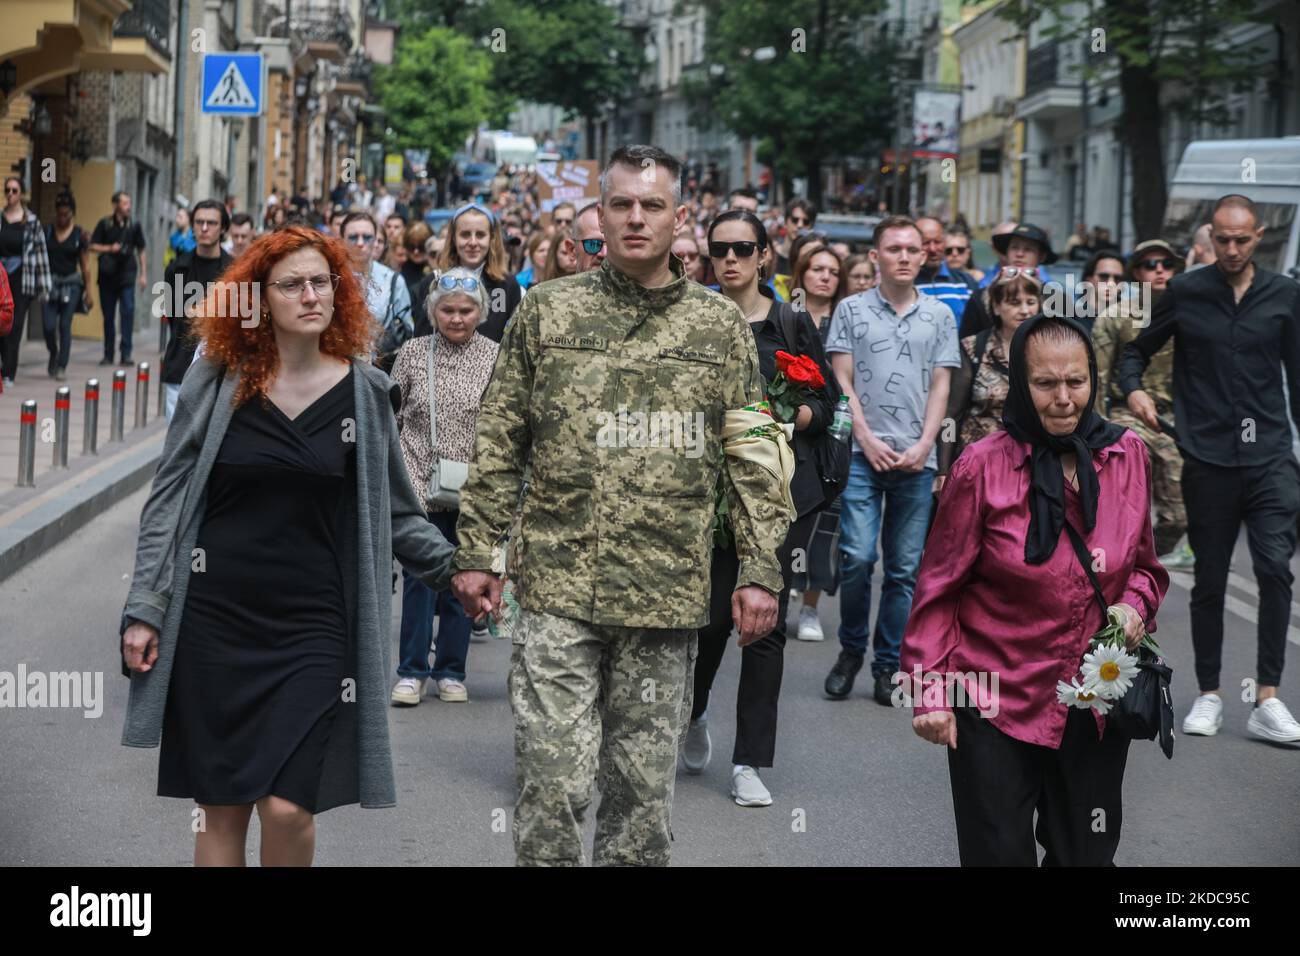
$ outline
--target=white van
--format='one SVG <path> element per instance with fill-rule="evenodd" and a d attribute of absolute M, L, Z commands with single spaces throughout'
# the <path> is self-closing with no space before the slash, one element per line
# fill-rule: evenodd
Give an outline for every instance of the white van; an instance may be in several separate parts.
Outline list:
<path fill-rule="evenodd" d="M 498 167 L 502 165 L 531 166 L 538 161 L 539 148 L 534 137 L 518 135 L 508 131 L 490 130 L 480 130 L 475 136 L 472 148 L 473 159 L 477 162 L 488 163 Z"/>
<path fill-rule="evenodd" d="M 1188 145 L 1169 185 L 1162 238 L 1189 247 L 1196 229 L 1209 221 L 1214 202 L 1223 195 L 1234 193 L 1245 195 L 1255 203 L 1266 231 L 1253 260 L 1265 268 L 1300 278 L 1300 167 L 1300 136 L 1269 139 L 1197 141 Z"/>

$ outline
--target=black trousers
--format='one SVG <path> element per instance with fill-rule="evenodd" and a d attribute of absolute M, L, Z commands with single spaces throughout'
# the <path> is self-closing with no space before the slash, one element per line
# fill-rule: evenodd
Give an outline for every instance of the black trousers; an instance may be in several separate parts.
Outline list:
<path fill-rule="evenodd" d="M 815 519 L 815 512 L 795 521 L 778 553 L 782 568 L 783 584 L 779 597 L 778 624 L 771 633 L 742 649 L 742 667 L 736 706 L 737 730 L 732 763 L 762 768 L 773 766 L 778 713 L 778 700 L 783 674 L 783 654 L 786 641 L 785 623 L 795 547 L 806 547 Z M 698 631 L 698 656 L 695 669 L 692 720 L 698 719 L 708 707 L 711 688 L 734 626 L 731 610 L 731 600 L 737 579 L 739 562 L 734 548 L 713 549 L 711 569 L 710 618 L 708 625 Z"/>
<path fill-rule="evenodd" d="M 1262 685 L 1277 687 L 1281 679 L 1290 614 L 1293 578 L 1289 563 L 1297 545 L 1297 516 L 1300 512 L 1300 467 L 1291 455 L 1266 465 L 1233 468 L 1216 466 L 1185 456 L 1182 482 L 1188 517 L 1188 538 L 1196 559 L 1190 610 L 1197 681 L 1201 692 L 1219 689 L 1224 623 L 1224 601 L 1232 554 L 1243 519 L 1259 592 L 1256 680 Z"/>
<path fill-rule="evenodd" d="M 1061 745 L 1057 750 L 1016 740 L 996 728 L 973 708 L 956 708 L 957 746 L 948 756 L 961 866 L 1037 866 L 1036 838 L 1046 851 L 1043 866 L 1111 866 L 1120 837 L 1122 821 L 1122 784 L 1130 739 L 1108 731 L 1100 742 L 1092 712 L 1071 707 Z"/>
<path fill-rule="evenodd" d="M 11 290 L 14 303 L 14 317 L 11 331 L 5 336 L 0 338 L 0 375 L 7 379 L 15 379 L 19 360 L 19 352 L 29 311 L 35 298 L 17 290 L 21 282 L 20 273 L 14 280 L 14 286 Z"/>

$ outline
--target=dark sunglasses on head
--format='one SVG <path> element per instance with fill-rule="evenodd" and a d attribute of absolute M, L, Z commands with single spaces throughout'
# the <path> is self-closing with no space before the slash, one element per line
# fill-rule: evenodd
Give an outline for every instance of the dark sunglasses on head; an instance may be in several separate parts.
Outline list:
<path fill-rule="evenodd" d="M 1149 258 L 1138 261 L 1137 265 L 1142 268 L 1149 270 L 1154 270 L 1158 267 L 1163 267 L 1167 270 L 1171 271 L 1176 268 L 1176 264 L 1175 260 L 1166 258 Z"/>
<path fill-rule="evenodd" d="M 715 241 L 710 241 L 708 245 L 710 258 L 724 259 L 729 251 L 734 251 L 738 258 L 748 258 L 754 254 L 758 246 L 756 241 L 737 241 L 733 242 Z"/>
<path fill-rule="evenodd" d="M 605 240 L 598 238 L 581 239 L 581 245 L 584 251 L 589 255 L 595 255 L 599 253 L 605 244 Z"/>

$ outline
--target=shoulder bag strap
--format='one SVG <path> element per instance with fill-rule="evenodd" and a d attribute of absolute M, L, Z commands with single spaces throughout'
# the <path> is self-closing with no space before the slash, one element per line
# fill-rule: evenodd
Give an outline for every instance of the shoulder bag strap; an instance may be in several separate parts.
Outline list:
<path fill-rule="evenodd" d="M 1105 598 L 1091 563 L 1091 555 L 1088 551 L 1079 533 L 1067 519 L 1064 524 L 1079 562 L 1087 574 L 1094 591 L 1095 597 L 1102 612 L 1104 623 L 1106 620 L 1109 606 Z"/>
<path fill-rule="evenodd" d="M 430 428 L 431 451 L 435 467 L 437 468 L 438 455 L 436 441 L 436 385 L 434 379 L 434 354 L 436 347 L 436 332 L 430 335 L 430 341 L 427 353 L 427 375 L 429 394 L 429 406 Z"/>

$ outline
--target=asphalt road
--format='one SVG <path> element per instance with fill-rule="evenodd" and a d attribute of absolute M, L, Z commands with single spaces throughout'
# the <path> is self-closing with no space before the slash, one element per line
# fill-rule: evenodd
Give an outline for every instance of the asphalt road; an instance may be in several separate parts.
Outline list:
<path fill-rule="evenodd" d="M 69 709 L 0 709 L 0 865 L 188 865 L 192 860 L 191 802 L 156 797 L 158 751 L 124 748 L 119 744 L 128 685 L 118 672 L 117 625 L 132 566 L 137 519 L 147 492 L 141 490 L 0 586 L 0 671 L 102 671 L 104 711 L 97 719 Z M 675 865 L 956 865 L 957 854 L 944 752 L 912 735 L 908 713 L 872 703 L 865 679 L 846 702 L 827 701 L 820 688 L 836 654 L 837 601 L 823 601 L 824 644 L 788 643 L 776 767 L 763 774 L 775 798 L 771 808 L 739 809 L 727 795 L 739 653 L 729 649 L 713 692 L 714 762 L 701 777 L 678 777 L 673 827 Z M 319 816 L 317 863 L 324 865 L 506 865 L 514 861 L 508 823 L 514 796 L 512 725 L 504 686 L 510 643 L 496 640 L 471 645 L 467 705 L 427 700 L 417 708 L 391 710 L 399 806 L 388 810 L 335 809 Z M 1215 738 L 1177 738 L 1174 761 L 1166 761 L 1154 742 L 1134 742 L 1126 775 L 1124 832 L 1116 862 L 1128 866 L 1278 864 L 1300 861 L 1300 748 L 1270 745 L 1246 736 L 1249 705 L 1230 692 L 1222 732 Z M 1239 547 L 1224 657 L 1224 684 L 1229 690 L 1253 675 L 1255 652 L 1251 574 L 1243 545 Z M 1175 585 L 1160 617 L 1159 637 L 1175 669 L 1174 694 L 1179 722 L 1195 694 L 1186 589 Z M 1300 628 L 1287 646 L 1292 660 L 1280 694 L 1300 713 Z M 257 831 L 254 823 L 248 860 L 256 862 Z M 394 602 L 394 642 L 400 607 Z"/>

